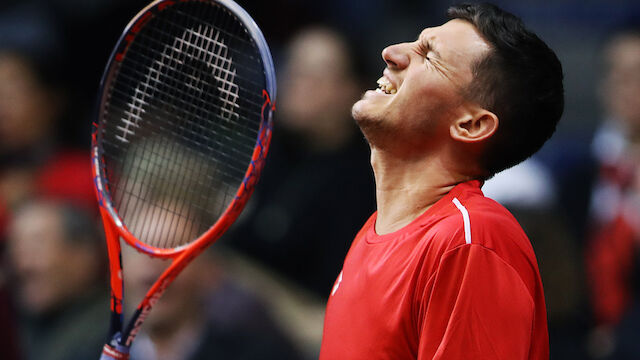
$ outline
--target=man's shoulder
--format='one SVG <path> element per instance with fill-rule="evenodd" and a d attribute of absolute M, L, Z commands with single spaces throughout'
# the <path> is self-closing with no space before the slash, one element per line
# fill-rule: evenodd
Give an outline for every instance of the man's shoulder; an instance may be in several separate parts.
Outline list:
<path fill-rule="evenodd" d="M 475 244 L 483 246 L 500 252 L 511 249 L 515 246 L 529 250 L 531 246 L 529 240 L 521 226 L 512 214 L 503 206 L 494 200 L 484 196 L 480 191 L 477 192 L 465 192 L 453 197 L 451 201 L 453 211 L 447 212 L 447 216 L 441 222 L 440 226 L 449 228 L 450 233 L 455 226 L 459 229 L 460 237 L 464 236 L 464 240 L 451 245 Z"/>
<path fill-rule="evenodd" d="M 453 202 L 457 204 L 459 211 L 461 206 L 465 208 L 471 218 L 475 219 L 478 226 L 488 225 L 494 227 L 507 227 L 521 228 L 514 216 L 502 205 L 496 201 L 484 195 L 480 190 L 476 192 L 465 192 L 454 198 Z"/>

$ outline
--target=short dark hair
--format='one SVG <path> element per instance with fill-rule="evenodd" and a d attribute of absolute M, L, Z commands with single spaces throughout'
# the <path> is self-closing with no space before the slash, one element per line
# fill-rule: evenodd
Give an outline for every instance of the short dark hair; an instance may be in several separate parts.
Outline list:
<path fill-rule="evenodd" d="M 564 104 L 563 74 L 561 65 L 555 53 L 538 37 L 526 28 L 520 18 L 491 4 L 482 4 L 461 4 L 450 7 L 447 12 L 449 19 L 463 19 L 473 24 L 481 35 L 489 44 L 491 48 L 487 55 L 472 64 L 473 79 L 468 87 L 464 90 L 465 96 L 497 115 L 499 119 L 498 129 L 489 141 L 485 153 L 481 159 L 486 179 L 496 173 L 519 163 L 537 152 L 552 135 L 563 112 Z"/>

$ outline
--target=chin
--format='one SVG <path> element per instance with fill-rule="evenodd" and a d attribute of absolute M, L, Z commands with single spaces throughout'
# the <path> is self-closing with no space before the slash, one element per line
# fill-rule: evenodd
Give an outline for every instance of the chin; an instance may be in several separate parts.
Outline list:
<path fill-rule="evenodd" d="M 391 129 L 386 129 L 385 123 L 380 115 L 379 116 L 368 107 L 364 100 L 355 103 L 352 109 L 352 116 L 371 147 L 381 142 L 382 139 L 386 137 L 386 135 L 392 133 Z"/>
<path fill-rule="evenodd" d="M 359 100 L 353 105 L 351 110 L 351 114 L 356 123 L 360 123 L 360 122 L 364 115 L 363 113 L 363 109 L 362 109 L 364 105 L 362 104 L 364 100 Z"/>
<path fill-rule="evenodd" d="M 352 108 L 352 117 L 360 127 L 368 125 L 366 124 L 371 124 L 380 122 L 381 118 L 376 112 L 374 106 L 367 100 L 363 99 L 355 103 Z"/>

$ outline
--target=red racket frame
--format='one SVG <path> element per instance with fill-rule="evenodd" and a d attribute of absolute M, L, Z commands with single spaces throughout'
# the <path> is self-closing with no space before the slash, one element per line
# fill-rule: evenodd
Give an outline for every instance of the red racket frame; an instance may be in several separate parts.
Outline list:
<path fill-rule="evenodd" d="M 216 223 L 198 238 L 192 242 L 174 249 L 158 248 L 140 242 L 127 228 L 112 205 L 110 195 L 102 165 L 104 161 L 100 156 L 99 137 L 100 125 L 94 122 L 92 134 L 92 174 L 101 216 L 103 221 L 110 265 L 111 313 L 111 326 L 109 332 L 109 343 L 105 344 L 101 359 L 128 359 L 128 350 L 150 310 L 173 280 L 192 260 L 220 237 L 238 217 L 252 193 L 264 165 L 272 134 L 272 115 L 275 110 L 275 104 L 267 89 L 262 89 L 262 96 L 264 100 L 261 111 L 261 123 L 252 157 L 241 184 L 234 197 Z M 127 327 L 123 330 L 123 275 L 120 238 L 139 251 L 158 258 L 170 258 L 174 260 L 150 288 L 138 306 Z M 101 111 L 104 88 L 113 75 L 114 67 L 112 63 L 122 61 L 131 43 L 140 30 L 156 12 L 164 10 L 168 6 L 179 2 L 192 0 L 165 0 L 152 3 L 143 9 L 128 25 L 110 59 L 108 69 L 103 78 L 97 111 Z M 274 82 L 272 92 L 276 93 Z"/>

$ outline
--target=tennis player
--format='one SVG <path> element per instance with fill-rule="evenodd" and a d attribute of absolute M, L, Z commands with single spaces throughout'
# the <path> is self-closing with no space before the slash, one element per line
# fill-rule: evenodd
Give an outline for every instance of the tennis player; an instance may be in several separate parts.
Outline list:
<path fill-rule="evenodd" d="M 549 359 L 547 322 L 543 290 L 536 259 L 529 240 L 513 216 L 499 204 L 483 196 L 482 182 L 497 172 L 514 165 L 535 153 L 552 134 L 563 111 L 562 69 L 557 57 L 537 36 L 525 29 L 520 19 L 492 5 L 456 5 L 447 11 L 451 20 L 441 26 L 423 29 L 416 41 L 386 47 L 381 54 L 387 66 L 376 90 L 369 91 L 353 106 L 352 113 L 371 146 L 371 161 L 376 181 L 377 210 L 356 236 L 331 293 L 327 307 L 320 360 L 391 359 L 502 360 Z"/>

